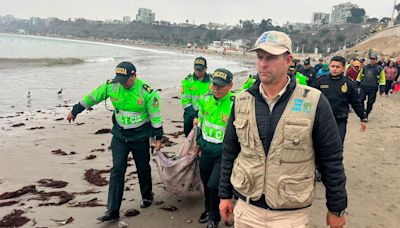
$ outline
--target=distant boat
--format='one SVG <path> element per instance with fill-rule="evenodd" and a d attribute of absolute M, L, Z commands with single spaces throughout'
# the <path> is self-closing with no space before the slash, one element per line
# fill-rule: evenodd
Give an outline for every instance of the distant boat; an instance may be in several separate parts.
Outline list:
<path fill-rule="evenodd" d="M 59 95 L 63 94 L 62 93 L 62 88 L 56 93 Z"/>

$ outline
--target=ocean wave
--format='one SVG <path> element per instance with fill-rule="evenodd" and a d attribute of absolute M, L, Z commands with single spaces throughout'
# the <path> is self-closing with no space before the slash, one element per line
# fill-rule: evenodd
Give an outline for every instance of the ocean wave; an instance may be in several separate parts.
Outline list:
<path fill-rule="evenodd" d="M 54 66 L 71 65 L 80 64 L 85 62 L 85 60 L 77 58 L 0 58 L 0 67 L 15 66 L 47 66 L 49 67 Z"/>
<path fill-rule="evenodd" d="M 114 58 L 110 57 L 95 57 L 93 58 L 85 59 L 85 62 L 114 62 L 115 60 Z"/>

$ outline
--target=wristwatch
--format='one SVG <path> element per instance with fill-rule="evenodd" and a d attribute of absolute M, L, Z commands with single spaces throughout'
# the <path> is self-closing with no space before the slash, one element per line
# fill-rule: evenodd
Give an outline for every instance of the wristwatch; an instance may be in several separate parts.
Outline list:
<path fill-rule="evenodd" d="M 329 212 L 339 217 L 341 217 L 345 214 L 345 210 L 340 210 L 342 211 L 334 212 L 331 211 Z"/>
<path fill-rule="evenodd" d="M 363 122 L 367 123 L 368 122 L 368 118 L 364 118 L 366 119 L 362 119 L 361 122 Z"/>

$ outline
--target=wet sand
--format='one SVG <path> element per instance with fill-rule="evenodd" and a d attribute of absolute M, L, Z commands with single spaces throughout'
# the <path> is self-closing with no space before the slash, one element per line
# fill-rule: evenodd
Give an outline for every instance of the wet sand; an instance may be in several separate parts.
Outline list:
<path fill-rule="evenodd" d="M 68 223 L 64 227 L 118 227 L 118 223 L 97 224 L 96 217 L 104 213 L 107 200 L 109 169 L 111 168 L 110 133 L 94 134 L 99 130 L 112 128 L 111 112 L 107 111 L 102 103 L 94 107 L 94 111 L 83 111 L 71 125 L 64 119 L 70 107 L 58 107 L 32 112 L 16 113 L 0 116 L 0 198 L 3 193 L 15 191 L 25 186 L 35 185 L 36 192 L 31 189 L 21 196 L 0 200 L 0 205 L 12 203 L 7 206 L 0 206 L 0 219 L 16 209 L 23 210 L 21 215 L 31 220 L 24 225 L 28 227 L 55 227 L 59 223 Z M 400 227 L 400 200 L 399 187 L 400 155 L 397 148 L 400 134 L 400 123 L 396 118 L 399 112 L 400 93 L 387 97 L 378 97 L 371 115 L 367 132 L 359 133 L 359 120 L 354 113 L 350 115 L 344 153 L 349 203 L 347 213 L 347 227 Z M 135 166 L 132 159 L 127 170 L 124 198 L 121 209 L 121 219 L 131 227 L 206 227 L 196 222 L 203 209 L 203 197 L 199 194 L 183 197 L 174 196 L 163 189 L 155 162 L 151 158 L 152 171 L 155 200 L 158 204 L 145 209 L 140 209 L 140 195 Z M 176 133 L 182 130 L 182 110 L 178 99 L 172 98 L 178 95 L 178 91 L 162 91 L 162 109 L 165 133 Z M 326 210 L 323 184 L 317 183 L 317 195 L 311 210 L 311 227 L 326 227 L 325 222 Z M 183 139 L 182 134 L 175 138 L 170 135 L 165 135 L 173 142 L 179 144 L 162 148 L 163 152 L 176 152 Z M 130 207 L 139 210 L 139 215 L 131 217 L 123 216 Z M 85 173 L 92 169 L 89 176 L 98 175 L 92 183 L 85 179 Z M 163 210 L 159 207 L 174 205 L 177 211 Z"/>

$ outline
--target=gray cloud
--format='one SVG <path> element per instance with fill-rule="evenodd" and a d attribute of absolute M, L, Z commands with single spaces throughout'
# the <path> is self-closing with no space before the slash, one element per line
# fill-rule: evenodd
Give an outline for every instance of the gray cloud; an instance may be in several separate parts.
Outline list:
<path fill-rule="evenodd" d="M 12 14 L 17 17 L 24 18 L 29 18 L 33 16 L 42 17 L 56 17 L 64 19 L 82 17 L 90 19 L 122 19 L 123 16 L 130 16 L 134 18 L 139 7 L 151 8 L 156 13 L 156 20 L 165 20 L 178 23 L 183 22 L 187 19 L 196 24 L 212 22 L 232 24 L 237 24 L 239 20 L 254 19 L 257 23 L 263 19 L 271 18 L 275 23 L 282 24 L 287 21 L 296 22 L 310 22 L 311 18 L 312 12 L 320 11 L 330 13 L 333 5 L 348 2 L 345 0 L 305 0 L 301 1 L 295 0 L 278 1 L 266 0 L 251 0 L 247 1 L 227 0 L 115 0 L 10 0 L 0 0 L 0 15 Z M 383 0 L 379 1 L 365 0 L 353 0 L 351 2 L 366 10 L 367 14 L 371 17 L 390 17 L 392 13 L 393 0 Z"/>

